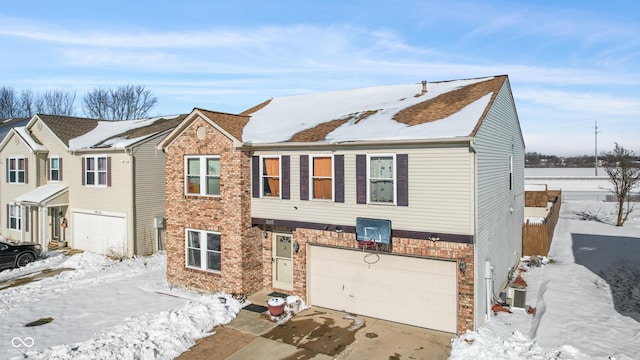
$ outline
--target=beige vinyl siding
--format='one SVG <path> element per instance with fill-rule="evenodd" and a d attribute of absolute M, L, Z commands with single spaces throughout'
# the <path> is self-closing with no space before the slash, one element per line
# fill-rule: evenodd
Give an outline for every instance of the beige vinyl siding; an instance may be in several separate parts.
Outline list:
<path fill-rule="evenodd" d="M 162 236 L 162 233 L 156 234 L 158 229 L 154 228 L 154 217 L 165 217 L 166 188 L 165 165 L 166 157 L 164 152 L 156 149 L 156 146 L 165 134 L 163 134 L 132 149 L 132 153 L 135 173 L 134 180 L 135 237 L 134 241 L 135 255 L 148 255 L 154 252 L 156 239 L 156 235 Z"/>
<path fill-rule="evenodd" d="M 524 148 L 510 87 L 508 81 L 504 84 L 478 132 L 474 142 L 477 150 L 478 214 L 478 231 L 476 251 L 477 271 L 475 271 L 476 295 L 476 328 L 484 321 L 486 302 L 486 291 L 484 283 L 485 261 L 489 260 L 495 268 L 495 288 L 496 293 L 507 278 L 509 269 L 513 266 L 521 255 L 522 245 L 522 229 L 524 218 Z M 513 155 L 513 189 L 509 190 L 509 155 Z"/>
<path fill-rule="evenodd" d="M 38 167 L 36 158 L 31 149 L 19 136 L 12 134 L 5 146 L 0 155 L 1 163 L 0 197 L 2 204 L 0 208 L 0 222 L 2 231 L 2 235 L 9 239 L 18 240 L 31 241 L 32 223 L 29 227 L 30 231 L 23 234 L 19 231 L 8 228 L 7 221 L 7 204 L 13 204 L 15 198 L 36 188 L 37 182 Z M 7 159 L 12 157 L 24 157 L 27 161 L 27 184 L 7 183 Z M 22 225 L 23 231 L 26 219 L 24 208 L 22 210 Z"/>
<path fill-rule="evenodd" d="M 468 144 L 442 147 L 426 146 L 421 148 L 369 149 L 337 148 L 333 154 L 344 154 L 344 163 L 345 203 L 319 200 L 300 200 L 300 155 L 332 154 L 325 151 L 258 152 L 253 155 L 291 155 L 291 173 L 290 178 L 291 200 L 285 200 L 266 198 L 252 198 L 252 217 L 355 226 L 357 217 L 379 218 L 392 220 L 392 229 L 469 235 L 473 234 L 474 200 L 472 179 L 470 169 L 473 159 Z M 381 204 L 356 204 L 356 154 L 408 154 L 409 206 L 400 206 Z"/>
<path fill-rule="evenodd" d="M 68 159 L 64 165 L 64 183 L 69 186 L 69 192 L 70 210 L 92 211 L 97 214 L 101 212 L 124 213 L 127 220 L 127 229 L 128 243 L 127 256 L 133 256 L 133 245 L 131 239 L 133 239 L 132 204 L 133 195 L 132 178 L 132 158 L 124 152 L 91 152 L 89 153 L 78 153 L 73 157 Z M 97 186 L 82 186 L 82 161 L 85 156 L 104 156 L 111 157 L 111 187 Z M 72 219 L 68 219 L 70 230 L 73 226 Z M 68 235 L 73 236 L 71 230 Z"/>

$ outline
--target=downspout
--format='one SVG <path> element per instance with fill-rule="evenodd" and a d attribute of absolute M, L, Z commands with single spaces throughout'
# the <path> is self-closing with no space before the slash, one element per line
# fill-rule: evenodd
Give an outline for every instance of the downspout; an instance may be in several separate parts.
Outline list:
<path fill-rule="evenodd" d="M 493 275 L 494 267 L 490 261 L 485 261 L 485 270 L 486 302 L 486 309 L 485 320 L 489 320 L 490 316 L 493 299 Z"/>
<path fill-rule="evenodd" d="M 469 141 L 469 148 L 472 153 L 473 174 L 472 175 L 473 187 L 472 191 L 474 204 L 473 225 L 474 238 L 473 245 L 473 262 L 476 269 L 478 268 L 478 253 L 477 249 L 478 233 L 478 178 L 477 151 L 473 137 Z M 477 271 L 474 271 L 474 295 L 473 306 L 474 310 L 473 317 L 473 330 L 476 331 L 478 326 L 476 319 L 476 305 L 478 302 L 479 285 L 477 279 L 479 275 Z"/>
<path fill-rule="evenodd" d="M 137 190 L 136 192 L 135 169 L 135 158 L 131 150 L 132 149 L 125 149 L 125 154 L 129 155 L 130 166 L 131 182 L 130 186 L 131 190 L 131 207 L 130 211 L 131 215 L 131 225 L 130 227 L 131 231 L 132 241 L 127 241 L 128 251 L 128 255 L 132 256 L 136 255 L 135 250 L 137 247 L 137 235 L 136 231 L 137 227 L 136 220 L 137 219 L 136 212 L 136 198 Z"/>

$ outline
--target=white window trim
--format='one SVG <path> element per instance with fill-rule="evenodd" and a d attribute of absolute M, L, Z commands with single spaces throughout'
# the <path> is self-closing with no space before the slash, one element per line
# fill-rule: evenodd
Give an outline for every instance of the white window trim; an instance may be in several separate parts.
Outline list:
<path fill-rule="evenodd" d="M 26 184 L 27 169 L 26 165 L 26 157 L 24 156 L 10 156 L 8 157 L 7 158 L 7 163 L 6 165 L 8 169 L 9 174 L 9 178 L 7 179 L 7 183 L 12 184 Z M 22 177 L 26 180 L 22 182 L 18 181 L 20 171 L 18 165 L 20 159 L 25 160 L 25 169 L 21 171 L 24 173 L 24 177 Z M 11 160 L 15 160 L 16 168 L 15 170 L 10 170 L 9 168 L 9 164 Z M 10 174 L 11 172 L 15 172 L 15 177 L 16 181 L 10 181 Z"/>
<path fill-rule="evenodd" d="M 10 209 L 9 210 L 9 224 L 7 224 L 7 228 L 11 230 L 15 230 L 18 231 L 22 230 L 22 208 L 20 205 L 14 204 L 9 204 Z M 16 219 L 16 226 L 18 227 L 11 227 L 11 219 Z M 12 211 L 11 211 L 13 207 L 17 209 L 17 211 L 13 211 L 18 214 L 17 217 L 12 216 Z"/>
<path fill-rule="evenodd" d="M 310 154 L 309 157 L 309 200 L 313 201 L 328 202 L 335 202 L 335 160 L 333 154 Z M 314 198 L 313 170 L 314 158 L 325 158 L 327 157 L 331 158 L 331 199 L 322 199 Z"/>
<path fill-rule="evenodd" d="M 367 200 L 367 204 L 376 205 L 397 206 L 397 161 L 396 154 L 388 153 L 383 153 L 381 154 L 367 154 L 366 165 L 366 182 Z M 391 157 L 393 161 L 393 203 L 383 202 L 373 202 L 371 199 L 371 192 L 370 163 L 372 157 Z"/>
<path fill-rule="evenodd" d="M 220 155 L 185 155 L 184 160 L 184 196 L 195 196 L 216 197 L 220 197 L 222 194 L 206 194 L 206 159 L 210 158 L 214 158 L 220 160 L 220 173 L 217 177 L 221 178 L 222 169 L 221 166 Z M 200 193 L 188 193 L 188 160 L 191 159 L 196 159 L 196 158 L 200 160 Z"/>
<path fill-rule="evenodd" d="M 207 269 L 207 252 L 210 251 L 206 248 L 207 242 L 206 236 L 208 233 L 220 235 L 221 239 L 221 248 L 222 246 L 222 240 L 221 233 L 214 231 L 204 230 L 189 228 L 185 228 L 184 242 L 185 250 L 185 267 L 191 269 L 220 274 L 222 269 L 222 249 L 219 251 L 211 251 L 214 252 L 219 252 L 221 257 L 221 270 L 215 270 Z M 201 267 L 197 267 L 189 265 L 188 254 L 188 236 L 189 232 L 196 232 L 200 233 L 200 241 L 201 245 L 200 252 L 200 261 Z"/>
<path fill-rule="evenodd" d="M 60 156 L 56 155 L 55 155 L 48 157 L 49 169 L 49 181 L 54 182 L 60 182 L 61 173 L 60 168 Z M 56 180 L 53 179 L 53 167 L 51 166 L 52 162 L 50 161 L 53 159 L 58 159 L 58 169 L 57 167 L 58 175 L 58 179 Z"/>
<path fill-rule="evenodd" d="M 282 160 L 281 155 L 260 155 L 260 167 L 259 171 L 260 179 L 260 197 L 268 199 L 281 199 L 282 193 Z M 263 159 L 268 159 L 270 158 L 277 158 L 279 161 L 279 196 L 268 196 L 264 195 L 264 179 L 266 176 L 262 174 L 264 174 L 264 163 Z"/>
<path fill-rule="evenodd" d="M 90 156 L 86 156 L 83 158 L 84 164 L 84 168 L 85 170 L 83 174 L 84 178 L 84 183 L 86 187 L 104 188 L 108 187 L 109 181 L 109 157 L 106 155 L 92 155 Z M 106 168 L 105 172 L 106 176 L 105 177 L 105 184 L 99 184 L 99 173 L 100 173 L 98 165 L 98 158 L 105 158 L 105 164 Z M 94 159 L 95 166 L 95 170 L 91 170 L 94 174 L 94 184 L 88 184 L 87 174 L 91 171 L 88 169 L 87 162 L 90 157 Z"/>

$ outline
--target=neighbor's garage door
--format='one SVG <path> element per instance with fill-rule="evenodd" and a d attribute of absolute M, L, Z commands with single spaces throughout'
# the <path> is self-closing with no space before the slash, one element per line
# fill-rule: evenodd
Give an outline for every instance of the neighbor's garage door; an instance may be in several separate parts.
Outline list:
<path fill-rule="evenodd" d="M 127 255 L 126 230 L 126 221 L 124 215 L 109 215 L 77 212 L 73 212 L 72 221 L 71 226 L 73 230 L 73 247 L 84 250 L 107 255 Z"/>
<path fill-rule="evenodd" d="M 373 254 L 360 251 L 339 249 L 317 246 L 310 246 L 308 287 L 310 304 L 348 312 L 447 332 L 456 333 L 457 297 L 456 262 L 380 254 Z"/>

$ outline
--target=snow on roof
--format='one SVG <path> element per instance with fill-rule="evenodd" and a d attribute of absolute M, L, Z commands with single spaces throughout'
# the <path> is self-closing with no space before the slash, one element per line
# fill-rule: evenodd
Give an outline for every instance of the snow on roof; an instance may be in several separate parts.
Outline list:
<path fill-rule="evenodd" d="M 69 140 L 69 150 L 73 151 L 76 150 L 92 148 L 98 145 L 114 148 L 124 148 L 155 134 L 156 133 L 150 133 L 143 136 L 132 138 L 125 136 L 117 136 L 128 131 L 152 125 L 157 121 L 161 119 L 174 119 L 181 115 L 174 116 L 166 116 L 143 119 L 116 121 L 100 121 L 97 127 L 83 135 Z"/>
<path fill-rule="evenodd" d="M 394 116 L 404 109 L 466 86 L 493 79 L 494 77 L 433 83 L 428 83 L 428 92 L 420 96 L 422 84 L 415 84 L 375 87 L 275 98 L 271 100 L 269 104 L 253 113 L 242 135 L 244 142 L 266 143 L 287 141 L 300 132 L 333 120 L 345 119 L 343 123 L 325 137 L 324 141 L 340 141 L 433 138 L 449 138 L 470 135 L 490 100 L 493 93 L 487 94 L 469 104 L 457 112 L 442 119 L 413 126 L 395 121 Z M 372 111 L 365 120 L 359 121 L 358 116 Z"/>
<path fill-rule="evenodd" d="M 67 189 L 67 185 L 57 184 L 49 184 L 38 187 L 33 190 L 19 196 L 14 200 L 18 203 L 32 203 L 39 204 Z"/>
<path fill-rule="evenodd" d="M 44 146 L 38 143 L 31 135 L 24 125 L 20 127 L 16 127 L 12 129 L 35 151 L 39 150 L 44 151 L 48 150 Z"/>

